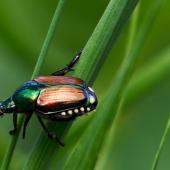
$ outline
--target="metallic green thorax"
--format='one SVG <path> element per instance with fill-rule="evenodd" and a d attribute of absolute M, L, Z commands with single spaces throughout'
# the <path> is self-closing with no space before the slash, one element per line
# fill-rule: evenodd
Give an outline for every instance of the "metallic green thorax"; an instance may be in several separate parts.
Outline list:
<path fill-rule="evenodd" d="M 12 98 L 14 102 L 17 107 L 17 110 L 24 111 L 31 112 L 33 111 L 35 106 L 35 102 L 42 88 L 42 85 L 38 85 L 35 81 L 30 81 L 28 82 L 23 86 L 16 91 L 12 97 Z"/>

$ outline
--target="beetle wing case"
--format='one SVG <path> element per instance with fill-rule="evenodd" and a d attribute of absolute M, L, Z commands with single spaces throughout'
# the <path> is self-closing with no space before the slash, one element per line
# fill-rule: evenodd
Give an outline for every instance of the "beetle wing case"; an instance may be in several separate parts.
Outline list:
<path fill-rule="evenodd" d="M 58 111 L 72 107 L 75 107 L 81 105 L 84 101 L 86 99 L 84 93 L 82 89 L 75 87 L 63 85 L 57 85 L 59 86 L 54 86 L 46 88 L 41 91 L 39 96 L 37 100 L 37 105 L 38 109 L 44 112 L 53 111 Z"/>
<path fill-rule="evenodd" d="M 85 105 L 87 102 L 87 98 L 86 89 L 87 87 L 84 81 L 78 78 L 67 76 L 49 76 L 45 77 L 41 76 L 33 80 L 41 84 L 45 84 L 46 88 L 42 89 L 37 100 L 36 109 L 37 114 L 39 114 L 43 117 L 48 118 L 53 120 L 58 119 L 56 120 L 69 119 L 84 113 L 77 112 L 78 108 Z"/>
<path fill-rule="evenodd" d="M 39 83 L 47 84 L 51 85 L 56 84 L 54 85 L 59 84 L 68 84 L 83 85 L 84 83 L 84 81 L 78 78 L 73 77 L 69 76 L 42 76 L 40 77 L 39 77 L 35 79 L 34 80 Z"/>

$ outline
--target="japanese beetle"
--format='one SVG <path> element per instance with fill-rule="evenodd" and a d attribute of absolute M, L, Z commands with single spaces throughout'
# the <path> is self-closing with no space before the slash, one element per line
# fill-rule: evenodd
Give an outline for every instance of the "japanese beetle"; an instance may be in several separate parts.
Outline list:
<path fill-rule="evenodd" d="M 49 119 L 55 121 L 59 121 L 72 120 L 77 117 L 85 114 L 95 109 L 97 105 L 97 100 L 96 96 L 94 92 L 91 88 L 86 85 L 85 81 L 78 78 L 69 76 L 65 76 L 65 74 L 72 70 L 75 65 L 80 58 L 81 52 L 79 52 L 66 67 L 53 73 L 49 76 L 42 76 L 26 82 L 15 91 L 11 97 L 1 103 L 0 104 L 0 117 L 5 113 L 13 113 L 13 121 L 14 129 L 9 132 L 12 136 L 17 130 L 17 113 L 25 113 L 25 118 L 23 130 L 23 138 L 25 138 L 26 128 L 29 121 L 34 111 L 40 123 L 43 128 L 50 138 L 57 139 L 60 144 L 63 144 L 59 140 L 56 135 L 50 132 L 49 131 L 41 118 Z"/>

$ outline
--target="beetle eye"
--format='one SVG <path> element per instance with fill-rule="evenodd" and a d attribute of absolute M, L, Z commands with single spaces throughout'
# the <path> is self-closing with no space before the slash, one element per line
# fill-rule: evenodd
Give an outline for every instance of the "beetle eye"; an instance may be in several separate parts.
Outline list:
<path fill-rule="evenodd" d="M 3 115 L 5 109 L 4 108 L 1 104 L 0 106 L 0 116 Z"/>

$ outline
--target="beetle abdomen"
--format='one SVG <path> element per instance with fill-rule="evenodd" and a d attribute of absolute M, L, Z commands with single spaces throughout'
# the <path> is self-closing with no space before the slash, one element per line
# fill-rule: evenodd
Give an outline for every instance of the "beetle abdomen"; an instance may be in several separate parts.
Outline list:
<path fill-rule="evenodd" d="M 59 111 L 63 109 L 66 109 L 71 107 L 75 107 L 81 105 L 86 99 L 83 90 L 80 88 L 72 86 L 60 85 L 58 86 L 54 86 L 48 87 L 42 90 L 37 100 L 37 106 L 38 110 L 45 112 L 50 111 Z"/>

